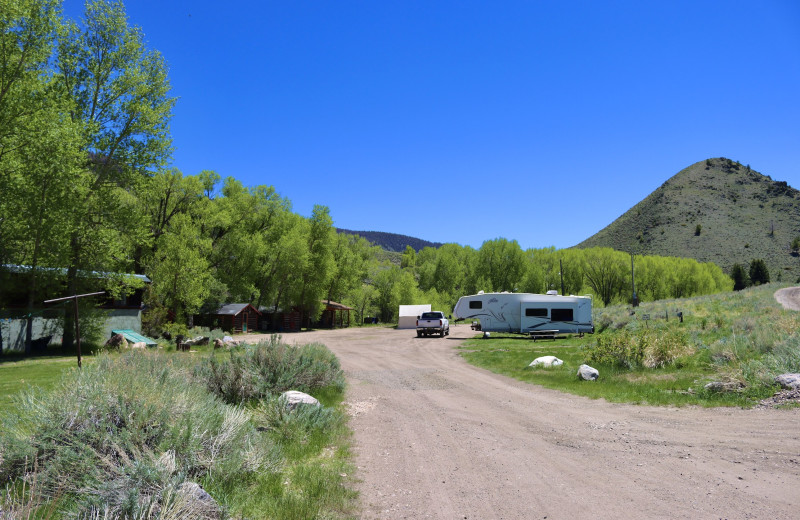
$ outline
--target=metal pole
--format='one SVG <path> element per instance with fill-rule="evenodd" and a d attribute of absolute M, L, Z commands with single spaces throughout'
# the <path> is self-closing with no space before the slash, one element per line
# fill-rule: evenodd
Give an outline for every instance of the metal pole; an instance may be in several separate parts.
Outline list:
<path fill-rule="evenodd" d="M 76 338 L 78 367 L 82 369 L 81 351 L 80 332 L 79 323 L 78 298 L 100 295 L 106 294 L 104 290 L 100 292 L 90 293 L 65 297 L 44 301 L 45 304 L 65 301 L 69 300 L 73 300 Z"/>
<path fill-rule="evenodd" d="M 77 354 L 77 359 L 78 367 L 82 369 L 81 350 L 81 340 L 79 322 L 78 300 L 76 296 L 73 300 L 74 315 L 75 323 L 76 340 Z"/>

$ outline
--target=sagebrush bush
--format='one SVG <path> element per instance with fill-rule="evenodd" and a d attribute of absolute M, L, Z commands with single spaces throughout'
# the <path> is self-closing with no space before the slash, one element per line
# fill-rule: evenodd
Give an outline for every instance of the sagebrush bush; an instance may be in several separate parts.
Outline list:
<path fill-rule="evenodd" d="M 187 479 L 224 480 L 235 478 L 244 482 L 252 472 L 267 469 L 276 463 L 270 445 L 264 443 L 245 409 L 228 405 L 192 381 L 190 369 L 179 364 L 177 358 L 146 352 L 132 352 L 116 358 L 104 355 L 80 371 L 72 370 L 51 392 L 29 391 L 18 399 L 16 414 L 4 414 L 0 438 L 0 485 L 7 484 L 29 473 L 35 463 L 40 498 L 46 501 L 58 496 L 63 508 L 76 513 L 107 510 L 109 517 L 137 518 L 155 505 L 161 507 L 168 495 Z"/>
<path fill-rule="evenodd" d="M 230 360 L 220 362 L 212 355 L 196 368 L 194 376 L 205 382 L 209 390 L 229 403 L 245 403 L 270 397 L 288 390 L 297 390 L 310 393 L 329 387 L 333 387 L 340 390 L 344 388 L 344 376 L 338 360 L 332 352 L 323 345 L 314 343 L 301 346 L 292 346 L 285 343 L 277 336 L 273 336 L 268 340 L 255 345 L 230 350 Z"/>
<path fill-rule="evenodd" d="M 609 332 L 599 336 L 594 343 L 587 346 L 585 350 L 587 362 L 630 369 L 642 367 L 651 368 L 659 368 L 673 364 L 676 360 L 692 353 L 693 349 L 688 346 L 688 339 L 685 331 L 678 329 L 646 329 L 635 331 L 624 329 L 613 333 Z"/>

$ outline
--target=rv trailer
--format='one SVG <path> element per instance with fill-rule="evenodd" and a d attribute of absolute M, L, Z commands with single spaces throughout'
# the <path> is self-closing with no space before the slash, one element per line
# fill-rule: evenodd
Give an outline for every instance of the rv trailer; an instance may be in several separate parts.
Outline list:
<path fill-rule="evenodd" d="M 457 319 L 480 319 L 481 330 L 488 332 L 502 332 L 534 334 L 538 331 L 545 331 L 563 333 L 594 333 L 592 318 L 592 299 L 587 296 L 566 296 L 523 293 L 485 293 L 481 291 L 477 295 L 459 297 L 453 313 Z"/>

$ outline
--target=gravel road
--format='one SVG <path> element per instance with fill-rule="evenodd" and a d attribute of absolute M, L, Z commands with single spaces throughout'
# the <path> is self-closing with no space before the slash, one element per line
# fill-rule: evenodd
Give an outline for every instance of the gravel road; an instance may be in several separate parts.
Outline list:
<path fill-rule="evenodd" d="M 457 325 L 447 338 L 417 338 L 413 330 L 355 328 L 285 335 L 290 343 L 322 342 L 339 356 L 348 380 L 347 402 L 351 415 L 363 519 L 431 519 L 724 518 L 790 519 L 800 516 L 800 409 L 659 408 L 616 404 L 569 395 L 526 384 L 473 367 L 461 359 L 453 347 L 474 334 L 467 325 Z"/>

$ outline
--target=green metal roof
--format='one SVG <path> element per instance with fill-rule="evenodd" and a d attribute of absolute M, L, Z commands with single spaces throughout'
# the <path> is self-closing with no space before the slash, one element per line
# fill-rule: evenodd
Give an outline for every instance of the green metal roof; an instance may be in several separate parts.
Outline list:
<path fill-rule="evenodd" d="M 148 346 L 156 346 L 157 342 L 154 340 L 137 333 L 130 329 L 121 329 L 117 330 L 111 330 L 112 335 L 122 334 L 125 339 L 130 342 L 135 343 L 143 342 Z"/>

